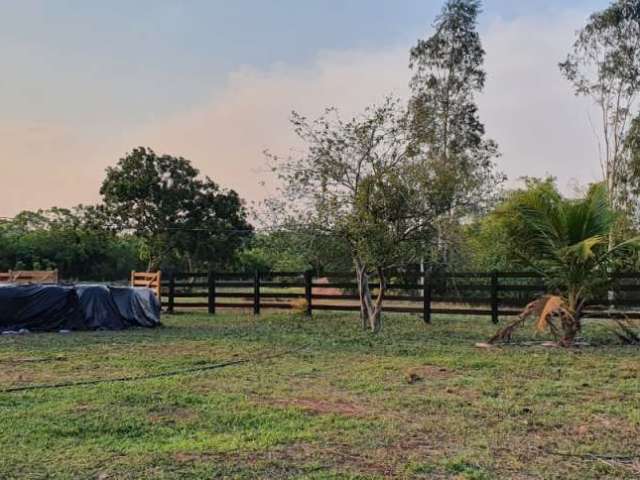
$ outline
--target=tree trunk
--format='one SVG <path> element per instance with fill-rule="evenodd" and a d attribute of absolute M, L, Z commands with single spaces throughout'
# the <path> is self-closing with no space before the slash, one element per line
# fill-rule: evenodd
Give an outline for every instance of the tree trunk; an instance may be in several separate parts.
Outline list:
<path fill-rule="evenodd" d="M 364 286 L 368 284 L 368 276 L 366 272 L 366 267 L 356 260 L 355 267 L 356 265 L 356 270 L 358 289 L 360 304 L 360 316 L 363 330 L 367 330 L 367 312 L 365 298 L 365 293 Z"/>
<path fill-rule="evenodd" d="M 559 342 L 562 347 L 571 347 L 575 341 L 576 336 L 580 333 L 582 325 L 581 321 L 583 314 L 584 300 L 579 300 L 577 295 L 573 294 L 570 294 L 568 299 L 571 315 L 562 315 L 560 319 L 562 332 L 562 337 Z"/>
<path fill-rule="evenodd" d="M 379 286 L 379 291 L 373 309 L 369 316 L 370 327 L 373 333 L 378 333 L 382 328 L 382 305 L 385 293 L 386 293 L 386 280 L 384 272 L 381 268 L 378 268 Z"/>
<path fill-rule="evenodd" d="M 578 313 L 572 317 L 561 317 L 561 323 L 563 335 L 560 341 L 560 345 L 564 347 L 568 347 L 572 346 L 575 341 L 576 336 L 580 333 L 581 329 L 581 319 Z"/>
<path fill-rule="evenodd" d="M 155 272 L 159 269 L 160 259 L 151 256 L 147 264 L 147 273 L 154 272 Z"/>
<path fill-rule="evenodd" d="M 356 261 L 356 269 L 359 293 L 360 301 L 360 312 L 363 329 L 368 329 L 373 333 L 378 333 L 382 328 L 382 305 L 386 289 L 386 281 L 384 271 L 379 268 L 377 272 L 379 277 L 379 292 L 374 302 L 369 285 L 369 274 L 367 273 L 366 266 Z"/>

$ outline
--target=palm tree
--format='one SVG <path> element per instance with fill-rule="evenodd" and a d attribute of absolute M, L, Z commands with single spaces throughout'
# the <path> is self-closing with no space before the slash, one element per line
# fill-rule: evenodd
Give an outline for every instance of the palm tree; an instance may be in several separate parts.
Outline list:
<path fill-rule="evenodd" d="M 521 192 L 503 207 L 501 214 L 508 217 L 509 234 L 513 247 L 524 262 L 543 277 L 548 287 L 548 293 L 528 305 L 517 320 L 502 329 L 491 339 L 490 343 L 510 339 L 515 328 L 534 317 L 538 330 L 548 330 L 560 338 L 560 345 L 570 346 L 580 331 L 585 305 L 596 298 L 597 294 L 606 291 L 612 271 L 617 260 L 636 251 L 639 245 L 638 238 L 620 242 L 615 241 L 610 244 L 610 235 L 614 229 L 618 217 L 609 205 L 606 189 L 601 183 L 593 186 L 583 199 L 567 200 L 557 196 L 546 195 L 539 190 Z"/>

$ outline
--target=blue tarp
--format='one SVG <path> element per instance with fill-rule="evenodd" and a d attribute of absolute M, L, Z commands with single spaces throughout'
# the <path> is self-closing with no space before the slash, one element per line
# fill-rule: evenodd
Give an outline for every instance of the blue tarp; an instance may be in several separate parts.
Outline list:
<path fill-rule="evenodd" d="M 56 285 L 5 285 L 0 288 L 0 331 L 13 331 L 24 329 L 31 331 L 88 330 L 104 329 L 119 330 L 134 326 L 153 327 L 160 324 L 160 305 L 158 300 L 150 289 L 144 288 L 114 287 L 99 285 L 62 286 Z"/>

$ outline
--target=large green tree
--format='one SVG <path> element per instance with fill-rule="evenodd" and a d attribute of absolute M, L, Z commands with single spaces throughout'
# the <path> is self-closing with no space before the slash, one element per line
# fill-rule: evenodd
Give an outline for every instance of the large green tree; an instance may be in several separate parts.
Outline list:
<path fill-rule="evenodd" d="M 456 230 L 460 216 L 486 209 L 492 202 L 503 176 L 495 171 L 494 161 L 498 154 L 497 144 L 485 137 L 485 128 L 479 117 L 476 97 L 484 88 L 486 76 L 483 67 L 485 53 L 477 29 L 477 23 L 481 8 L 479 0 L 448 0 L 433 25 L 434 32 L 428 39 L 420 40 L 410 51 L 410 66 L 414 73 L 410 84 L 412 95 L 409 106 L 411 115 L 412 148 L 416 154 L 429 156 L 430 168 L 437 172 L 440 208 L 447 210 L 448 215 L 441 217 L 438 223 L 439 239 L 435 256 L 443 256 L 442 261 L 447 262 L 447 253 L 450 249 L 446 233 Z"/>
<path fill-rule="evenodd" d="M 417 261 L 431 237 L 434 219 L 439 214 L 433 206 L 438 204 L 437 178 L 427 163 L 427 157 L 414 155 L 410 151 L 410 134 L 406 109 L 395 99 L 389 98 L 380 106 L 369 108 L 361 115 L 348 121 L 342 120 L 335 109 L 330 109 L 318 119 L 311 121 L 297 114 L 292 119 L 295 130 L 307 147 L 303 154 L 297 157 L 283 159 L 271 157 L 276 171 L 282 181 L 281 198 L 270 203 L 280 225 L 297 226 L 307 233 L 314 232 L 321 237 L 331 237 L 349 247 L 359 288 L 363 325 L 376 332 L 382 327 L 382 309 L 389 269 Z M 374 295 L 369 286 L 373 276 L 377 277 L 377 291 Z"/>
<path fill-rule="evenodd" d="M 141 147 L 135 149 L 119 161 L 116 166 L 108 168 L 100 192 L 103 196 L 104 210 L 114 228 L 124 232 L 131 232 L 145 240 L 148 270 L 166 267 L 196 269 L 196 264 L 204 263 L 213 268 L 223 268 L 231 262 L 236 251 L 252 233 L 242 201 L 235 191 L 222 189 L 208 177 L 200 178 L 198 170 L 187 159 L 165 155 L 158 155 L 151 149 Z"/>
<path fill-rule="evenodd" d="M 638 201 L 632 198 L 638 189 L 640 180 L 637 169 L 633 166 L 632 150 L 624 146 L 629 144 L 627 138 L 633 118 L 637 115 L 638 97 L 640 90 L 640 0 L 615 0 L 605 9 L 592 14 L 588 22 L 580 32 L 566 60 L 560 64 L 561 73 L 574 85 L 576 94 L 592 98 L 599 110 L 601 133 L 598 137 L 602 170 L 610 201 L 614 208 L 628 208 Z"/>

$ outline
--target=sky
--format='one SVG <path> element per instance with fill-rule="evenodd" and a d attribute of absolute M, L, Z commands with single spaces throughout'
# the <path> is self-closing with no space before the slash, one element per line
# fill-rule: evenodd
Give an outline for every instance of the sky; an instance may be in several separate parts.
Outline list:
<path fill-rule="evenodd" d="M 234 189 L 249 202 L 261 200 L 275 191 L 265 165 L 264 149 L 283 156 L 300 148 L 288 122 L 291 110 L 313 117 L 332 105 L 351 116 L 390 93 L 407 98 L 410 76 L 407 54 L 418 38 L 426 38 L 442 3 L 437 0 L 139 0 L 0 0 L 0 217 L 10 217 L 22 210 L 97 203 L 105 169 L 138 145 L 190 159 L 200 171 L 224 187 Z M 488 136 L 498 141 L 502 155 L 497 163 L 514 185 L 519 177 L 554 175 L 565 192 L 602 177 L 592 119 L 597 118 L 589 100 L 576 98 L 557 68 L 589 14 L 608 5 L 602 0 L 485 0 L 479 29 L 486 53 L 487 86 L 478 100 Z"/>

